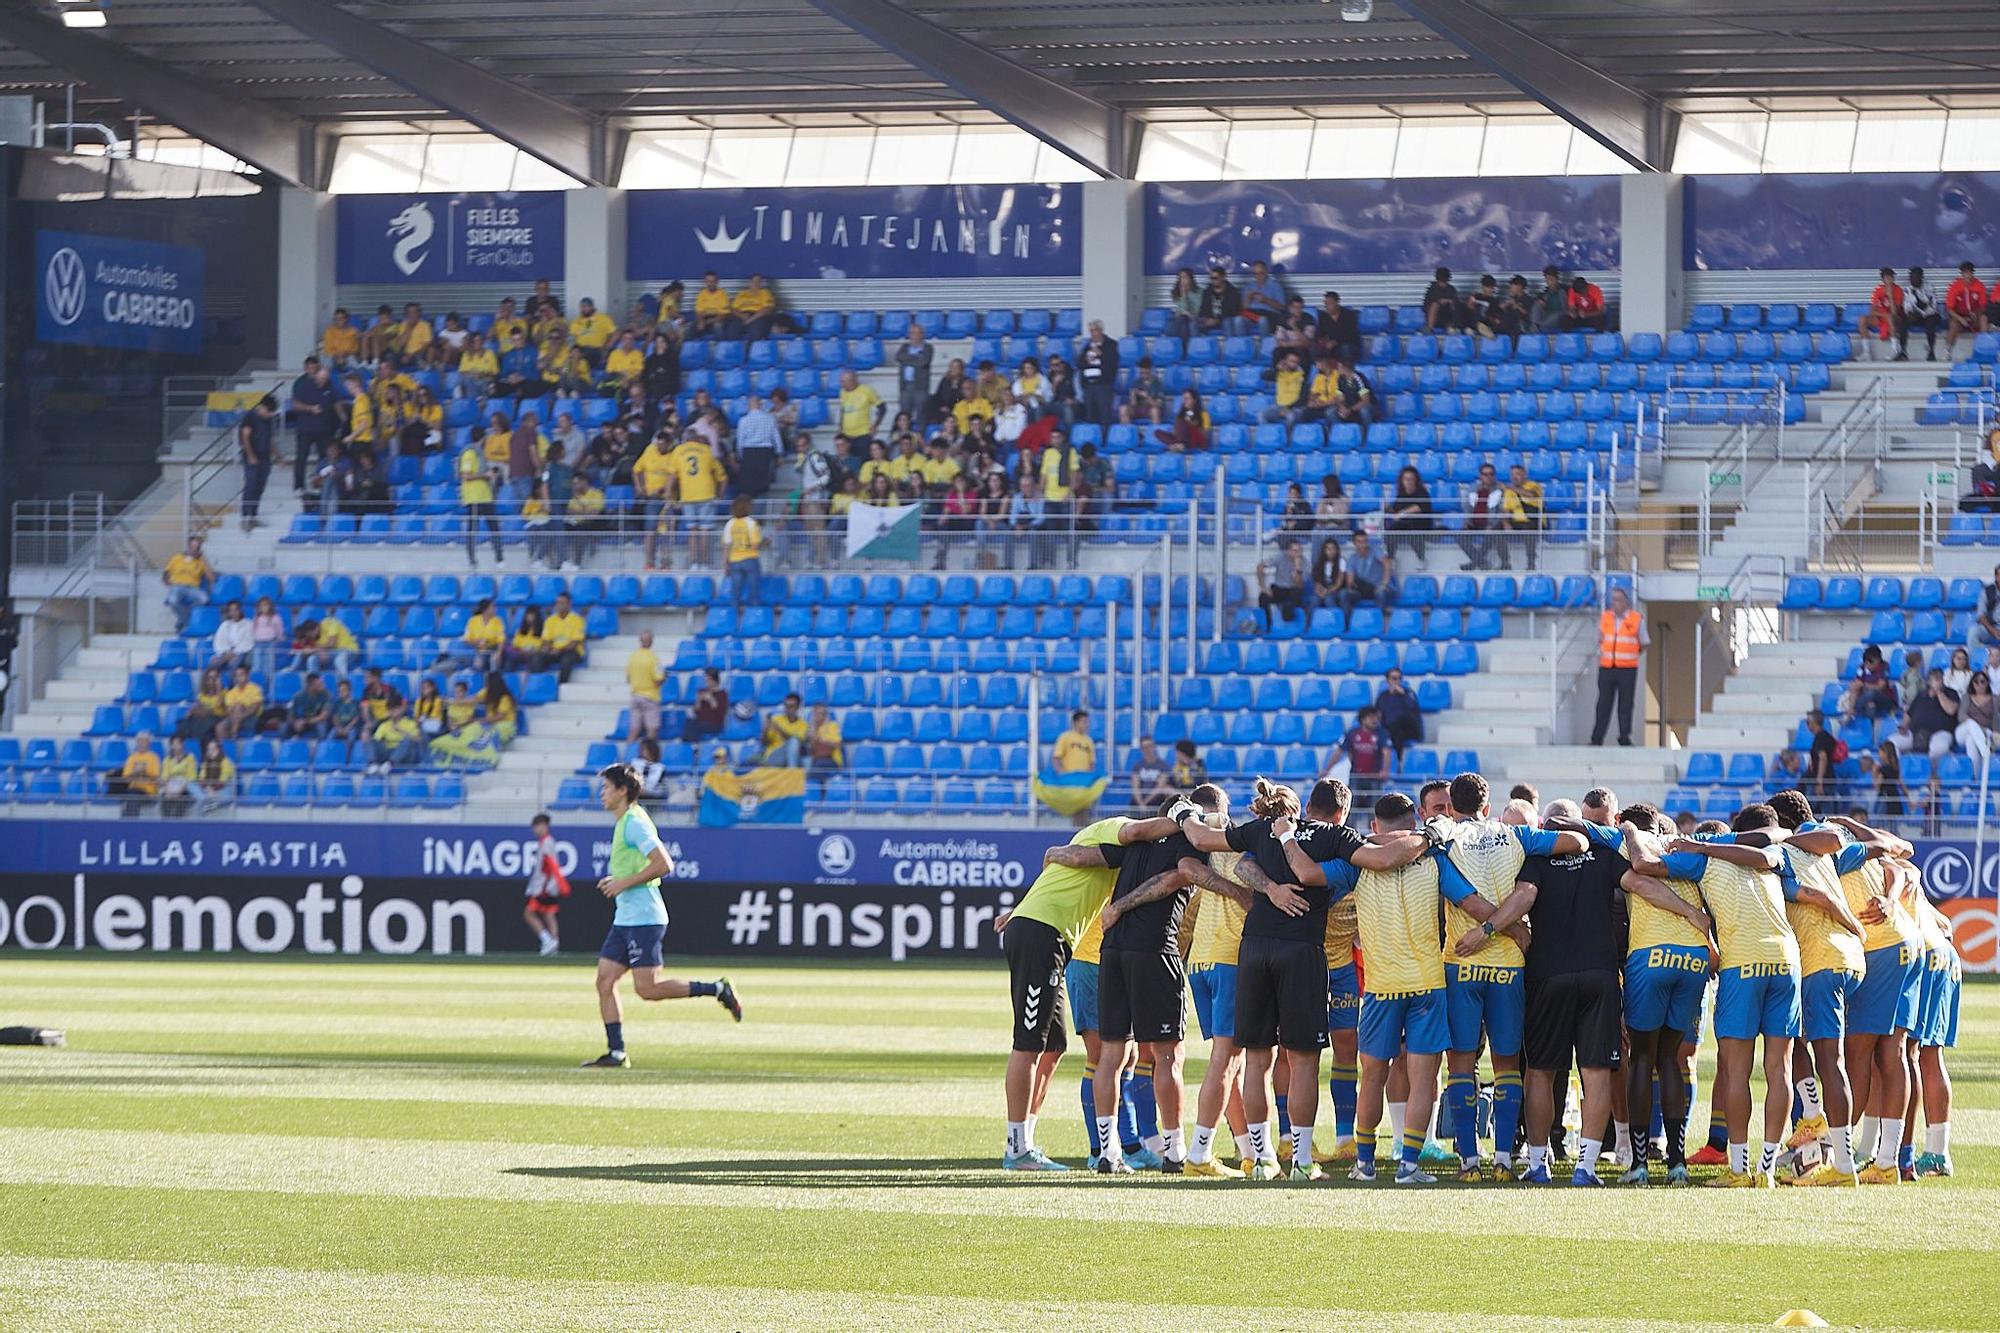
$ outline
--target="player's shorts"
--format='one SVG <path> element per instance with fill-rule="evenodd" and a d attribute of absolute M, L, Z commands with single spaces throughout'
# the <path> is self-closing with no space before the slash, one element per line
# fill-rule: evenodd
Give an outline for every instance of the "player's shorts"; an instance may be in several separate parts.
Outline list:
<path fill-rule="evenodd" d="M 1801 1024 L 1800 978 L 1796 971 L 1781 963 L 1723 969 L 1720 975 L 1715 1010 L 1715 1031 L 1719 1039 L 1749 1040 L 1761 1036 L 1798 1037 Z"/>
<path fill-rule="evenodd" d="M 1237 1044 L 1247 1049 L 1266 1049 L 1281 1045 L 1288 1050 L 1316 1053 L 1328 1045 L 1325 980 L 1327 972 L 1323 941 L 1290 941 L 1247 936 L 1241 942 L 1238 959 L 1235 1028 Z"/>
<path fill-rule="evenodd" d="M 1608 970 L 1558 973 L 1534 979 L 1526 984 L 1525 1062 L 1530 1069 L 1563 1070 L 1574 1064 L 1579 1068 L 1617 1068 L 1621 1042 L 1620 991 L 1618 973 Z"/>
<path fill-rule="evenodd" d="M 558 897 L 542 896 L 529 897 L 528 906 L 531 910 L 545 914 L 553 914 L 560 910 L 561 899 Z"/>
<path fill-rule="evenodd" d="M 1099 983 L 1100 1036 L 1107 1041 L 1174 1042 L 1185 1037 L 1185 1011 L 1186 975 L 1178 951 L 1163 952 L 1105 948 L 1101 951 Z"/>
<path fill-rule="evenodd" d="M 1449 1045 L 1445 992 L 1440 988 L 1426 991 L 1393 995 L 1363 994 L 1359 1008 L 1358 1047 L 1361 1054 L 1384 1061 L 1396 1059 L 1404 1049 L 1417 1054 L 1439 1054 Z"/>
<path fill-rule="evenodd" d="M 1189 978 L 1199 1030 L 1205 1040 L 1234 1039 L 1236 1004 L 1236 964 L 1211 964 L 1192 972 Z"/>
<path fill-rule="evenodd" d="M 1479 1049 L 1482 1026 L 1492 1054 L 1503 1057 L 1517 1056 L 1522 1051 L 1525 1020 L 1526 994 L 1522 968 L 1455 963 L 1447 964 L 1445 995 L 1451 1050 L 1472 1051 Z"/>
<path fill-rule="evenodd" d="M 1636 1033 L 1668 1029 L 1691 1035 L 1698 1032 L 1707 982 L 1708 955 L 1706 948 L 1667 945 L 1630 951 L 1625 961 L 1623 975 L 1623 1004 L 1625 1027 Z"/>
<path fill-rule="evenodd" d="M 1921 1047 L 1955 1047 L 1962 986 L 1961 978 L 1957 967 L 1927 968 L 1923 977 L 1917 1033 Z"/>
<path fill-rule="evenodd" d="M 1849 1008 L 1863 980 L 1860 975 L 1841 969 L 1824 969 L 1803 977 L 1801 985 L 1801 1026 L 1803 1038 L 1808 1041 L 1843 1039 L 1847 1032 Z"/>
<path fill-rule="evenodd" d="M 609 930 L 600 950 L 600 956 L 630 969 L 663 966 L 665 925 L 613 926 Z"/>
<path fill-rule="evenodd" d="M 1344 966 L 1330 967 L 1327 972 L 1328 1006 L 1328 1031 L 1355 1031 L 1358 1024 L 1360 1004 L 1360 993 L 1356 967 L 1352 962 Z"/>
<path fill-rule="evenodd" d="M 1039 921 L 1017 917 L 1010 919 L 1002 935 L 1002 946 L 1009 968 L 1013 1015 L 1012 1050 L 1033 1053 L 1066 1051 L 1067 1041 L 1063 1015 L 1064 975 L 1070 952 L 1068 942 L 1054 927 Z"/>
<path fill-rule="evenodd" d="M 1914 947 L 1900 943 L 1866 952 L 1866 974 L 1853 998 L 1848 1017 L 1848 1031 L 1862 1035 L 1888 1035 L 1897 1030 L 1912 1030 L 1917 1020 L 1925 960 Z"/>
<path fill-rule="evenodd" d="M 1099 964 L 1071 958 L 1065 968 L 1065 988 L 1068 993 L 1074 1030 L 1080 1034 L 1099 1031 Z"/>

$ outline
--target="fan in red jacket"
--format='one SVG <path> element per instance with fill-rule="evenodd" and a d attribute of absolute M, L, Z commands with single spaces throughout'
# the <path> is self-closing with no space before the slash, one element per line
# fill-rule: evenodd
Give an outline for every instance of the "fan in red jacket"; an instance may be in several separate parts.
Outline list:
<path fill-rule="evenodd" d="M 1958 278 L 1948 287 L 1945 300 L 1945 311 L 1948 324 L 1946 339 L 1948 352 L 1961 334 L 1976 334 L 1985 330 L 1990 323 L 1989 304 L 1994 296 L 1977 276 L 1974 264 L 1968 260 L 1960 265 Z"/>

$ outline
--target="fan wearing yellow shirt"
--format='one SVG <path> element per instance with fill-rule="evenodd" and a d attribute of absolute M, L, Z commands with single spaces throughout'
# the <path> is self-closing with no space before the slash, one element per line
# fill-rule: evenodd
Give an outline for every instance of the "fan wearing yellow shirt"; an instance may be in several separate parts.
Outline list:
<path fill-rule="evenodd" d="M 990 425 L 996 416 L 992 402 L 980 394 L 975 382 L 967 380 L 962 383 L 960 399 L 951 409 L 960 433 L 968 432 L 974 419 L 983 419 Z"/>
<path fill-rule="evenodd" d="M 573 609 L 570 595 L 566 591 L 558 594 L 549 615 L 544 620 L 542 630 L 544 666 L 552 665 L 557 669 L 560 683 L 567 683 L 574 668 L 585 660 L 586 646 L 585 618 Z"/>
<path fill-rule="evenodd" d="M 796 692 L 785 695 L 780 711 L 767 717 L 762 733 L 763 759 L 766 764 L 789 768 L 804 768 L 807 721 L 800 712 L 801 698 Z"/>
<path fill-rule="evenodd" d="M 1069 1168 L 1050 1160 L 1034 1142 L 1034 1130 L 1056 1067 L 1067 1047 L 1064 1014 L 1065 970 L 1091 920 L 1098 917 L 1112 890 L 1127 846 L 1172 836 L 1176 829 L 1172 820 L 1113 817 L 1082 827 L 1066 845 L 1050 848 L 1044 854 L 1042 871 L 1017 904 L 994 920 L 1009 967 L 1013 1017 L 1011 1049 L 1006 1071 L 1007 1143 L 1001 1166 L 1013 1171 L 1065 1171 Z"/>
<path fill-rule="evenodd" d="M 732 310 L 730 294 L 722 289 L 718 275 L 711 270 L 703 275 L 703 284 L 696 294 L 694 302 L 694 337 L 716 338 L 732 336 L 730 325 Z"/>
<path fill-rule="evenodd" d="M 872 438 L 886 412 L 886 405 L 872 386 L 861 385 L 855 372 L 850 369 L 841 371 L 839 401 L 840 433 L 853 442 Z"/>
<path fill-rule="evenodd" d="M 494 476 L 489 451 L 469 442 L 459 451 L 456 461 L 461 506 L 464 512 L 464 536 L 469 566 L 477 569 L 477 538 L 482 524 L 489 535 L 496 565 L 504 565 L 504 550 L 494 502 Z"/>
<path fill-rule="evenodd" d="M 397 325 L 393 341 L 394 349 L 405 363 L 413 362 L 420 358 L 434 339 L 434 331 L 429 320 L 423 316 L 421 306 L 413 302 L 405 305 L 403 320 Z"/>
<path fill-rule="evenodd" d="M 717 498 L 727 477 L 709 441 L 700 434 L 690 434 L 667 455 L 677 501 L 675 506 L 681 529 L 687 534 L 690 566 L 707 567 L 711 557 L 709 528 L 718 507 Z M 650 548 L 647 562 L 651 564 Z"/>
<path fill-rule="evenodd" d="M 916 463 L 916 470 L 928 492 L 935 498 L 941 498 L 953 480 L 961 474 L 961 468 L 957 461 L 949 456 L 947 442 L 941 437 L 934 437 L 928 443 L 928 454 Z"/>
<path fill-rule="evenodd" d="M 352 323 L 349 311 L 345 308 L 336 308 L 322 335 L 320 347 L 322 356 L 335 368 L 344 368 L 357 360 L 360 350 L 360 332 Z"/>
<path fill-rule="evenodd" d="M 481 599 L 468 619 L 462 634 L 462 640 L 470 650 L 471 669 L 481 673 L 500 669 L 501 654 L 506 642 L 507 634 L 504 620 L 495 613 L 494 602 L 491 598 Z"/>
<path fill-rule="evenodd" d="M 517 314 L 515 300 L 510 297 L 502 300 L 489 330 L 491 345 L 495 348 L 510 348 L 516 335 L 526 338 L 529 327 L 527 321 Z"/>
<path fill-rule="evenodd" d="M 578 315 L 569 322 L 568 329 L 571 341 L 593 365 L 602 363 L 605 352 L 617 331 L 615 323 L 606 315 L 600 312 L 590 298 L 583 298 L 578 305 Z"/>
<path fill-rule="evenodd" d="M 750 339 L 762 339 L 770 336 L 776 306 L 775 297 L 766 285 L 763 275 L 754 273 L 749 277 L 747 286 L 736 294 L 731 304 L 734 335 Z"/>
<path fill-rule="evenodd" d="M 588 358 L 569 342 L 563 327 L 558 321 L 542 343 L 538 361 L 540 380 L 560 391 L 577 395 L 592 388 L 594 373 Z"/>
<path fill-rule="evenodd" d="M 1268 423 L 1296 424 L 1304 414 L 1307 377 L 1297 351 L 1286 351 L 1275 368 L 1264 374 L 1273 384 L 1273 405 L 1264 411 L 1262 420 Z"/>
<path fill-rule="evenodd" d="M 918 451 L 916 437 L 910 433 L 906 433 L 897 441 L 897 451 L 886 463 L 884 470 L 899 493 L 909 496 L 921 487 L 922 479 L 921 465 L 925 461 Z"/>
<path fill-rule="evenodd" d="M 762 527 L 752 515 L 752 502 L 748 496 L 739 495 L 732 501 L 730 518 L 724 526 L 725 572 L 733 603 L 739 614 L 745 605 L 757 605 L 760 599 L 761 561 L 764 539 Z"/>
<path fill-rule="evenodd" d="M 621 336 L 618 344 L 605 358 L 603 382 L 612 387 L 619 387 L 640 380 L 644 371 L 645 355 L 638 347 L 633 337 L 629 333 Z"/>
<path fill-rule="evenodd" d="M 314 645 L 314 665 L 322 672 L 330 671 L 344 677 L 350 669 L 352 656 L 358 651 L 358 642 L 350 628 L 335 614 L 329 613 L 320 619 Z"/>
<path fill-rule="evenodd" d="M 661 689 L 665 674 L 657 655 L 653 651 L 653 636 L 651 630 L 641 630 L 638 636 L 638 646 L 628 658 L 625 670 L 630 697 L 628 703 L 629 714 L 627 740 L 636 741 L 643 737 L 658 740 L 661 721 Z"/>
<path fill-rule="evenodd" d="M 225 738 L 233 738 L 241 734 L 246 724 L 254 731 L 262 707 L 264 696 L 263 690 L 251 679 L 250 667 L 240 664 L 235 669 L 232 685 L 224 691 L 223 700 L 226 711 L 223 721 L 216 727 L 216 734 Z"/>
<path fill-rule="evenodd" d="M 365 388 L 362 377 L 357 373 L 348 373 L 343 381 L 347 393 L 349 412 L 345 442 L 351 449 L 373 445 L 376 433 L 376 411 L 374 399 Z"/>
<path fill-rule="evenodd" d="M 203 553 L 203 539 L 198 536 L 190 536 L 184 550 L 168 558 L 162 572 L 162 581 L 167 590 L 165 602 L 173 612 L 177 633 L 185 632 L 192 610 L 209 602 L 216 572 Z"/>
<path fill-rule="evenodd" d="M 491 345 L 479 333 L 469 333 L 459 359 L 458 371 L 470 390 L 482 395 L 489 389 L 499 373 L 498 358 Z"/>

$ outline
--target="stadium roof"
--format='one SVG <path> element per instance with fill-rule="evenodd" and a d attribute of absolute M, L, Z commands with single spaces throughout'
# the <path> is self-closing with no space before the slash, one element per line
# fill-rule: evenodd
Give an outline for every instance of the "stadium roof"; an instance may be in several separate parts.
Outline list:
<path fill-rule="evenodd" d="M 59 93 L 76 82 L 81 118 L 123 120 L 135 112 L 175 125 L 290 181 L 323 181 L 325 134 L 363 122 L 468 120 L 586 181 L 613 181 L 622 131 L 674 117 L 814 124 L 1006 117 L 1107 175 L 1130 175 L 1145 122 L 1200 116 L 1336 115 L 1363 107 L 1543 102 L 1641 167 L 1669 162 L 1678 111 L 1732 101 L 1807 99 L 1828 107 L 2000 105 L 2000 32 L 1992 0 L 1377 0 L 1371 22 L 1342 22 L 1340 4 L 1303 0 L 395 0 L 12 0 L 0 13 L 0 92 Z M 59 9 L 104 5 L 108 24 L 90 33 L 57 25 Z"/>

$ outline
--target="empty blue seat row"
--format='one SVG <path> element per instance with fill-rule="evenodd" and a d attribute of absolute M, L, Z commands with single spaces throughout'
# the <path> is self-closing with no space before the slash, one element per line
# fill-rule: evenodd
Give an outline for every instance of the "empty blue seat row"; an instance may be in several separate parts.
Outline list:
<path fill-rule="evenodd" d="M 1942 610 L 1955 612 L 1974 610 L 1983 596 L 1980 579 L 1965 577 L 1952 578 L 1948 584 L 1936 577 L 1914 576 L 1906 585 L 1900 577 L 1872 576 L 1864 582 L 1856 576 L 1833 576 L 1823 580 L 1810 575 L 1789 576 L 1780 604 L 1781 611 L 1868 611 L 1897 610 L 1918 611 Z"/>
<path fill-rule="evenodd" d="M 1725 329 L 1737 332 L 1801 329 L 1815 333 L 1833 329 L 1841 323 L 1841 311 L 1832 303 L 1814 303 L 1801 307 L 1795 304 L 1760 305 L 1743 303 L 1726 306 L 1715 303 L 1698 303 L 1690 309 L 1687 327 L 1689 332 L 1704 333 Z"/>

